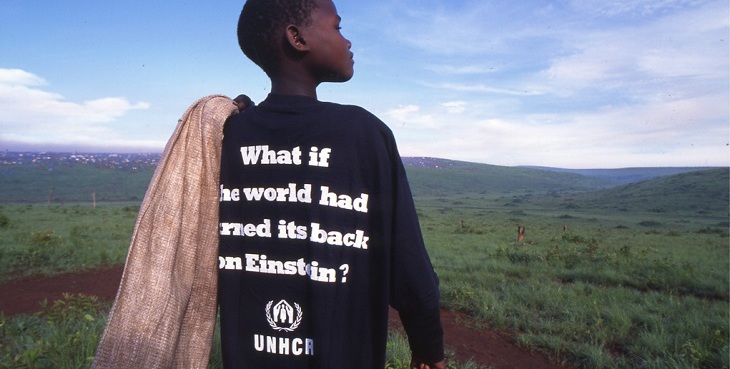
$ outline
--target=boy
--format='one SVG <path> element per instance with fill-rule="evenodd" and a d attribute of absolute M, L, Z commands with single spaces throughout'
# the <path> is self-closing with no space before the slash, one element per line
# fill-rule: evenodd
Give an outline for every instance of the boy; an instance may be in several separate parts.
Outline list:
<path fill-rule="evenodd" d="M 352 44 L 339 33 L 340 18 L 331 0 L 248 0 L 241 13 L 237 32 L 242 51 L 271 78 L 272 92 L 262 103 L 228 119 L 225 126 L 221 163 L 219 289 L 223 357 L 226 368 L 383 368 L 387 335 L 388 304 L 399 310 L 413 353 L 412 368 L 444 368 L 443 335 L 439 313 L 439 295 L 437 278 L 424 247 L 408 183 L 392 133 L 378 118 L 358 107 L 318 102 L 315 88 L 322 82 L 346 82 L 353 76 Z"/>

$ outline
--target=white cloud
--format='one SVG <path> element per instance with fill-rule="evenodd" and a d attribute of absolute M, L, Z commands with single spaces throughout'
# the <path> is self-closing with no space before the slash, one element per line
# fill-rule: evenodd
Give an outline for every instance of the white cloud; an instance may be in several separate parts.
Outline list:
<path fill-rule="evenodd" d="M 390 117 L 397 121 L 407 120 L 408 116 L 412 114 L 416 113 L 420 111 L 420 107 L 413 105 L 407 105 L 403 106 L 400 106 L 396 108 L 389 110 L 386 114 Z"/>
<path fill-rule="evenodd" d="M 445 90 L 461 92 L 472 92 L 519 96 L 524 96 L 541 95 L 542 92 L 531 88 L 527 88 L 522 90 L 514 89 L 510 89 L 490 86 L 482 83 L 473 83 L 469 84 L 465 83 L 460 83 L 444 82 L 446 83 L 436 84 L 424 83 L 424 85 Z"/>
<path fill-rule="evenodd" d="M 642 87 L 659 79 L 681 78 L 692 79 L 694 84 L 702 84 L 708 79 L 728 78 L 728 45 L 727 34 L 730 21 L 727 17 L 727 5 L 716 2 L 705 6 L 636 24 L 608 26 L 598 30 L 575 30 L 564 38 L 564 48 L 570 52 L 551 58 L 551 65 L 542 73 L 556 89 L 573 89 L 574 94 L 585 88 L 613 88 L 620 85 L 630 88 Z M 632 8 L 639 6 L 639 2 L 630 1 L 611 5 Z M 667 6 L 687 3 L 679 1 L 667 1 Z"/>
<path fill-rule="evenodd" d="M 35 86 L 41 85 L 45 85 L 46 81 L 39 77 L 25 71 L 18 69 L 0 69 L 0 83 L 8 85 Z"/>
<path fill-rule="evenodd" d="M 388 110 L 385 114 L 391 124 L 402 126 L 406 126 L 410 128 L 426 128 L 431 129 L 437 127 L 438 123 L 431 114 L 425 114 L 421 112 L 421 108 L 417 105 L 406 105 Z"/>
<path fill-rule="evenodd" d="M 98 137 L 84 136 L 79 136 L 67 141 L 52 141 L 42 138 L 32 137 L 11 133 L 0 133 L 0 147 L 12 151 L 33 151 L 37 150 L 67 152 L 129 152 L 133 153 L 146 152 L 161 152 L 166 143 L 164 140 L 134 140 L 119 138 L 98 139 Z"/>
<path fill-rule="evenodd" d="M 390 2 L 380 13 L 380 18 L 391 17 L 386 21 L 381 21 L 388 26 L 381 27 L 388 37 L 433 54 L 446 55 L 477 55 L 510 47 L 510 40 L 524 36 L 524 26 L 532 14 L 539 11 L 540 6 L 528 5 L 512 2 L 505 5 L 494 2 L 476 1 L 445 2 L 441 1 L 407 1 L 405 2 Z"/>
<path fill-rule="evenodd" d="M 481 64 L 473 64 L 471 65 L 434 65 L 426 66 L 425 69 L 429 70 L 436 73 L 451 75 L 466 75 L 483 74 L 494 73 L 499 72 L 497 68 L 493 66 L 489 66 Z"/>
<path fill-rule="evenodd" d="M 653 1 L 639 0 L 614 0 L 610 1 L 600 0 L 573 0 L 573 6 L 585 12 L 592 14 L 611 17 L 629 14 L 633 14 L 645 16 L 703 3 L 702 1 L 694 0 L 657 0 Z"/>
<path fill-rule="evenodd" d="M 502 112 L 485 110 L 467 109 L 456 116 L 437 106 L 427 108 L 405 107 L 399 110 L 404 118 L 414 114 L 430 116 L 437 124 L 417 130 L 397 124 L 393 127 L 402 154 L 408 156 L 431 156 L 506 165 L 540 165 L 579 168 L 641 166 L 729 165 L 730 155 L 727 118 L 730 114 L 719 96 L 706 96 L 662 102 L 611 107 L 590 111 L 507 115 Z"/>
<path fill-rule="evenodd" d="M 413 104 L 388 111 L 386 122 L 392 123 L 404 155 L 435 156 L 508 165 L 543 165 L 577 167 L 607 166 L 730 165 L 730 116 L 728 84 L 730 65 L 728 2 L 712 0 L 621 0 L 610 2 L 595 0 L 578 0 L 560 3 L 459 1 L 444 3 L 433 0 L 392 2 L 398 10 L 391 13 L 393 26 L 385 28 L 400 45 L 414 51 L 414 63 L 427 62 L 412 79 L 431 90 L 408 97 Z"/>
<path fill-rule="evenodd" d="M 467 107 L 467 103 L 463 101 L 449 101 L 451 102 L 446 102 L 441 104 L 446 110 L 449 113 L 453 114 L 457 114 L 465 112 Z"/>
<path fill-rule="evenodd" d="M 52 142 L 85 142 L 90 141 L 101 142 L 117 139 L 120 134 L 109 124 L 131 111 L 148 109 L 150 105 L 144 102 L 131 103 L 124 97 L 106 97 L 80 102 L 66 101 L 62 95 L 41 89 L 46 83 L 44 79 L 31 73 L 17 69 L 0 69 L 0 126 L 4 133 L 1 139 L 31 142 L 39 141 Z"/>

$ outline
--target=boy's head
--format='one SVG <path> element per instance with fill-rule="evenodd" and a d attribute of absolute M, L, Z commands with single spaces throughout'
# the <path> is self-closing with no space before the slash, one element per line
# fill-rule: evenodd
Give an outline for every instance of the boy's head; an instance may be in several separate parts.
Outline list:
<path fill-rule="evenodd" d="M 340 34 L 339 27 L 340 19 L 332 0 L 247 0 L 241 12 L 238 24 L 238 39 L 241 49 L 245 55 L 265 71 L 272 78 L 278 73 L 284 58 L 295 60 L 306 63 L 308 68 L 316 74 L 325 69 L 331 69 L 330 73 L 341 75 L 344 69 L 351 69 L 344 72 L 345 76 L 330 78 L 324 74 L 321 81 L 343 81 L 352 77 L 352 54 L 349 50 L 352 44 Z"/>
<path fill-rule="evenodd" d="M 279 41 L 285 28 L 288 24 L 306 25 L 311 23 L 311 12 L 316 6 L 316 0 L 247 0 L 241 12 L 238 24 L 238 39 L 241 49 L 245 55 L 269 74 L 277 68 Z"/>

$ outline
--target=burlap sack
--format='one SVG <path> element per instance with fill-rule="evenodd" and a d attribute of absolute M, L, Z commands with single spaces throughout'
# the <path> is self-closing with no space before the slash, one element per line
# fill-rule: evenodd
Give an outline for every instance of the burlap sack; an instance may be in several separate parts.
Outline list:
<path fill-rule="evenodd" d="M 218 236 L 218 210 L 220 161 L 222 130 L 225 120 L 238 109 L 232 100 L 220 94 L 201 98 L 186 111 L 165 149 L 143 201 L 132 237 L 121 283 L 91 368 L 207 368 L 216 315 Z"/>

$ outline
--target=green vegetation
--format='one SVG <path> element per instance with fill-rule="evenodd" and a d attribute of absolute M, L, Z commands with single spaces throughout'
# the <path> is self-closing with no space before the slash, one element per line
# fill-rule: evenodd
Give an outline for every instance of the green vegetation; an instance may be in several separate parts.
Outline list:
<path fill-rule="evenodd" d="M 93 360 L 94 354 L 105 325 L 106 312 L 111 304 L 99 302 L 95 297 L 76 295 L 66 295 L 64 300 L 55 301 L 53 304 L 44 306 L 42 312 L 33 316 L 24 315 L 8 318 L 0 314 L 0 368 L 88 368 Z"/>
<path fill-rule="evenodd" d="M 572 202 L 592 211 L 600 210 L 621 213 L 642 212 L 650 214 L 668 214 L 672 216 L 680 215 L 679 220 L 690 220 L 696 218 L 709 218 L 714 217 L 727 223 L 729 194 L 728 190 L 729 172 L 727 168 L 693 172 L 657 178 L 594 192 L 566 196 L 563 202 Z M 727 228 L 729 224 L 721 224 Z"/>
<path fill-rule="evenodd" d="M 408 168 L 424 235 L 440 279 L 444 306 L 467 313 L 476 325 L 513 331 L 517 343 L 540 350 L 558 361 L 565 361 L 578 368 L 729 368 L 730 322 L 730 248 L 728 217 L 728 169 L 701 171 L 656 178 L 642 182 L 607 188 L 604 182 L 558 173 L 546 174 L 541 183 L 538 169 L 469 166 L 462 163 L 444 169 Z M 76 204 L 0 204 L 0 278 L 5 280 L 25 275 L 92 268 L 100 264 L 123 264 L 139 201 L 130 203 L 101 204 L 94 209 L 89 202 Z M 70 297 L 64 302 L 55 303 L 36 316 L 0 317 L 0 367 L 87 367 L 104 322 L 106 309 L 83 297 Z M 388 368 L 402 368 L 409 357 L 404 339 L 396 332 L 390 333 Z M 525 240 L 517 241 L 517 225 L 526 226 Z M 65 344 L 70 338 L 77 344 L 72 348 Z M 220 359 L 214 351 L 211 367 Z M 470 362 L 459 368 L 475 368 Z"/>
<path fill-rule="evenodd" d="M 386 364 L 385 369 L 410 369 L 409 363 L 410 365 L 411 354 L 407 338 L 402 332 L 392 330 L 394 331 L 389 332 L 386 356 Z M 453 353 L 449 352 L 447 348 L 446 354 L 447 360 L 447 369 L 488 369 L 491 367 L 485 367 L 470 361 L 463 363 L 450 359 L 453 357 Z"/>
<path fill-rule="evenodd" d="M 50 305 L 46 304 L 40 313 L 31 316 L 23 315 L 10 318 L 0 315 L 0 368 L 88 368 L 93 360 L 95 351 L 103 331 L 110 303 L 98 301 L 96 297 L 80 295 L 65 295 L 63 300 L 56 301 Z M 410 353 L 407 341 L 401 333 L 394 331 L 389 334 L 386 369 L 409 369 Z M 219 335 L 217 326 L 209 367 L 213 369 L 222 368 L 222 361 Z M 461 363 L 453 361 L 448 364 L 448 369 L 488 369 L 471 362 Z"/>
<path fill-rule="evenodd" d="M 104 204 L 93 208 L 90 204 L 69 206 L 29 204 L 24 205 L 14 204 L 0 205 L 0 281 L 36 274 L 55 274 L 60 272 L 92 269 L 105 264 L 116 265 L 123 264 L 134 224 L 140 204 L 128 203 L 119 204 Z"/>
<path fill-rule="evenodd" d="M 61 166 L 37 165 L 0 165 L 0 202 L 24 202 L 54 204 L 91 203 L 95 196 L 96 201 L 140 201 L 143 196 L 152 176 L 153 169 L 125 170 L 106 168 L 98 168 L 91 165 L 77 164 L 69 164 Z"/>
<path fill-rule="evenodd" d="M 581 191 L 604 188 L 610 185 L 611 181 L 569 173 L 554 172 L 527 168 L 521 168 L 498 166 L 446 160 L 438 160 L 439 168 L 406 167 L 413 193 L 419 196 L 458 196 L 466 194 L 484 195 L 530 193 Z"/>
<path fill-rule="evenodd" d="M 724 368 L 728 366 L 728 255 L 729 249 L 727 231 L 720 228 L 700 228 L 680 231 L 670 228 L 647 228 L 639 225 L 621 226 L 623 220 L 574 217 L 544 217 L 534 210 L 485 211 L 478 209 L 474 201 L 471 209 L 444 208 L 433 202 L 420 202 L 419 207 L 426 240 L 440 278 L 444 306 L 467 313 L 483 325 L 502 328 L 514 332 L 518 343 L 539 349 L 558 360 L 564 360 L 580 368 Z M 518 223 L 527 227 L 525 241 L 516 242 Z"/>
<path fill-rule="evenodd" d="M 441 280 L 443 303 L 446 307 L 466 312 L 479 324 L 506 329 L 515 333 L 517 343 L 539 349 L 557 360 L 564 360 L 579 368 L 728 368 L 730 242 L 728 238 L 728 171 L 724 169 L 681 174 L 594 192 L 536 194 L 526 193 L 488 197 L 481 194 L 416 197 L 425 238 Z M 517 241 L 517 225 L 525 226 L 527 230 L 524 241 Z"/>

